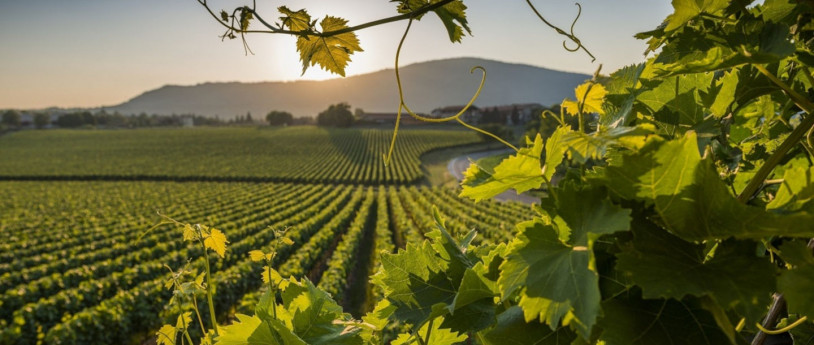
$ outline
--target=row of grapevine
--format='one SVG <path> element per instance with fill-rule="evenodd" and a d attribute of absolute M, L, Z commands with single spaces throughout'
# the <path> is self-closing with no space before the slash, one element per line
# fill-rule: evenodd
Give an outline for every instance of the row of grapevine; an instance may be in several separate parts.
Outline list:
<path fill-rule="evenodd" d="M 366 275 L 377 266 L 379 251 L 393 252 L 397 245 L 423 240 L 423 233 L 432 230 L 430 209 L 420 205 L 426 202 L 446 203 L 440 210 L 451 219 L 455 204 L 462 216 L 454 221 L 463 229 L 476 228 L 487 233 L 498 231 L 492 214 L 469 201 L 460 201 L 442 189 L 386 186 L 372 187 L 333 186 L 317 184 L 254 184 L 110 182 L 1 182 L 0 194 L 13 195 L 19 206 L 9 205 L 9 212 L 0 215 L 0 224 L 13 224 L 6 229 L 14 229 L 3 246 L 19 257 L 0 263 L 3 270 L 0 297 L 0 344 L 34 344 L 38 342 L 66 344 L 91 343 L 124 343 L 156 326 L 164 315 L 173 314 L 161 308 L 169 293 L 162 286 L 167 275 L 166 264 L 176 269 L 193 257 L 188 267 L 202 269 L 201 251 L 182 242 L 177 230 L 165 225 L 145 234 L 145 230 L 162 219 L 155 214 L 156 208 L 174 219 L 210 224 L 224 231 L 231 241 L 227 255 L 212 268 L 218 292 L 215 302 L 223 311 L 257 295 L 262 265 L 249 260 L 248 251 L 267 248 L 273 243 L 275 230 L 287 229 L 285 236 L 294 242 L 290 245 L 278 245 L 273 265 L 288 275 L 310 277 L 340 299 L 344 298 L 359 255 L 362 238 L 370 235 L 374 244 L 368 264 L 358 266 Z M 38 213 L 30 213 L 17 207 L 30 207 L 43 193 L 60 202 L 58 207 L 44 208 Z M 73 248 L 59 245 L 63 238 L 79 237 Z M 94 210 L 81 217 L 64 217 L 75 210 Z M 121 223 L 103 221 L 105 212 L 121 219 Z M 508 206 L 518 212 L 531 213 L 526 206 Z M 35 241 L 39 234 L 53 241 Z M 359 290 L 366 296 L 378 293 Z M 153 217 L 137 217 L 142 213 Z"/>
<path fill-rule="evenodd" d="M 392 131 L 371 129 L 322 129 L 311 126 L 268 130 L 240 128 L 217 129 L 199 128 L 193 130 L 175 129 L 144 129 L 128 131 L 102 131 L 58 130 L 43 132 L 26 131 L 0 137 L 0 156 L 4 157 L 4 163 L 0 168 L 0 179 L 47 180 L 51 179 L 104 180 L 217 181 L 337 183 L 376 185 L 381 184 L 408 184 L 423 179 L 420 156 L 433 149 L 479 142 L 478 135 L 466 131 L 402 130 L 394 152 L 392 164 L 385 166 L 381 157 L 389 148 Z"/>

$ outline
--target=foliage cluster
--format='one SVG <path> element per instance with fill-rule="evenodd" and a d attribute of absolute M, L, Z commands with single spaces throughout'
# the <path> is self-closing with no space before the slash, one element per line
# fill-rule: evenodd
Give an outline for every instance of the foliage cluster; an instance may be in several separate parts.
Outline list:
<path fill-rule="evenodd" d="M 340 127 L 348 127 L 352 125 L 354 121 L 354 114 L 350 111 L 351 107 L 348 103 L 339 103 L 330 105 L 329 108 L 317 115 L 317 123 L 319 126 Z"/>
<path fill-rule="evenodd" d="M 287 236 L 297 242 L 293 245 L 279 245 L 273 266 L 286 272 L 300 271 L 322 287 L 332 286 L 346 296 L 339 301 L 350 310 L 366 310 L 365 303 L 375 304 L 375 298 L 367 299 L 369 264 L 375 266 L 376 252 L 356 239 L 375 236 L 376 248 L 393 251 L 392 238 L 422 239 L 421 229 L 413 224 L 413 218 L 426 224 L 432 216 L 414 205 L 429 205 L 429 200 L 450 205 L 444 212 L 458 232 L 474 225 L 490 234 L 504 234 L 503 224 L 508 224 L 516 214 L 528 216 L 531 211 L 519 205 L 478 204 L 456 198 L 454 191 L 435 188 L 397 188 L 375 187 L 370 191 L 358 187 L 309 184 L 119 182 L 0 182 L 0 226 L 7 237 L 0 250 L 0 344 L 35 344 L 39 342 L 69 344 L 123 344 L 159 327 L 164 314 L 175 320 L 179 306 L 175 304 L 162 313 L 163 306 L 171 297 L 171 291 L 162 286 L 168 278 L 167 265 L 186 279 L 193 279 L 205 269 L 199 248 L 185 245 L 182 232 L 177 233 L 170 227 L 159 228 L 146 235 L 141 235 L 154 221 L 156 208 L 169 217 L 199 219 L 218 228 L 229 237 L 230 244 L 223 260 L 212 264 L 212 278 L 217 292 L 212 300 L 220 312 L 245 303 L 254 306 L 265 291 L 258 278 L 263 266 L 250 260 L 252 250 L 267 250 L 275 229 L 288 229 Z M 404 209 L 408 203 L 415 207 L 390 231 L 390 208 Z M 209 324 L 208 308 L 201 295 L 197 295 L 201 316 Z M 191 333 L 196 339 L 201 333 L 196 321 Z M 504 238 L 486 236 L 488 241 L 498 241 Z M 478 209 L 463 214 L 460 209 Z"/>
<path fill-rule="evenodd" d="M 461 195 L 482 201 L 511 188 L 521 192 L 546 186 L 548 190 L 534 218 L 516 224 L 516 237 L 508 243 L 472 246 L 475 233 L 449 232 L 442 217 L 435 215 L 436 231 L 427 234 L 429 241 L 412 244 L 395 254 L 381 253 L 381 268 L 372 279 L 385 297 L 361 322 L 354 321 L 309 281 L 279 279 L 279 296 L 272 291 L 257 304 L 255 316 L 239 316 L 240 322 L 223 328 L 225 335 L 212 339 L 221 344 L 276 344 L 379 343 L 388 323 L 402 325 L 394 344 L 453 344 L 461 342 L 532 344 L 764 344 L 766 336 L 791 331 L 801 343 L 812 337 L 814 266 L 812 168 L 814 117 L 812 113 L 814 9 L 809 1 L 772 0 L 753 5 L 751 1 L 673 0 L 674 12 L 654 31 L 642 33 L 656 57 L 605 76 L 598 75 L 575 90 L 575 99 L 564 101 L 559 114 L 545 112 L 560 123 L 549 138 L 538 136 L 491 170 L 472 165 L 467 172 Z M 314 63 L 341 75 L 350 53 L 361 50 L 344 21 L 327 16 L 320 31 L 305 10 L 294 12 L 281 7 L 283 25 L 265 25 L 274 32 L 301 34 L 297 45 L 305 68 Z M 444 23 L 455 42 L 468 30 L 462 1 L 404 1 L 397 1 L 410 24 L 432 9 Z M 550 182 L 555 171 L 565 169 L 565 177 L 555 186 Z M 309 40 L 328 42 L 332 43 L 317 51 Z M 242 7 L 241 14 L 249 13 L 260 19 L 251 7 Z M 583 49 L 578 39 L 555 27 Z M 303 317 L 320 320 L 305 327 Z M 331 33 L 351 40 L 345 45 Z M 326 20 L 343 24 L 325 28 Z M 576 119 L 576 129 L 565 119 Z"/>
<path fill-rule="evenodd" d="M 294 120 L 293 116 L 290 112 L 280 111 L 275 110 L 270 112 L 266 116 L 266 121 L 272 126 L 289 126 L 293 124 Z"/>

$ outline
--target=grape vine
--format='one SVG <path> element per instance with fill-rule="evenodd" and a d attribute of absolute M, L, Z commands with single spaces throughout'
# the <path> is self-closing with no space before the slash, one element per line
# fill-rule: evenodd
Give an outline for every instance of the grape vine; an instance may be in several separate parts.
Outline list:
<path fill-rule="evenodd" d="M 407 242 L 403 251 L 378 253 L 379 269 L 371 279 L 383 298 L 362 320 L 354 320 L 325 292 L 306 279 L 284 277 L 268 266 L 268 281 L 275 282 L 255 305 L 255 316 L 237 315 L 238 322 L 220 328 L 222 335 L 203 335 L 202 343 L 229 344 L 381 344 L 394 331 L 392 344 L 446 345 L 467 342 L 485 344 L 765 344 L 768 337 L 785 336 L 803 345 L 814 337 L 814 240 L 814 169 L 812 161 L 814 62 L 814 4 L 808 1 L 769 0 L 754 5 L 751 1 L 673 0 L 674 12 L 656 29 L 636 35 L 648 42 L 651 59 L 606 75 L 598 75 L 576 88 L 574 100 L 563 101 L 559 127 L 550 138 L 535 137 L 491 170 L 473 164 L 466 173 L 460 194 L 481 201 L 511 188 L 521 192 L 546 186 L 547 193 L 532 219 L 517 219 L 514 238 L 507 242 L 478 242 L 477 232 L 460 232 L 434 208 L 433 229 L 416 222 L 426 240 Z M 280 7 L 282 24 L 264 25 L 272 32 L 300 35 L 297 46 L 304 68 L 315 63 L 341 76 L 352 52 L 362 51 L 352 31 L 365 27 L 348 27 L 343 19 L 326 16 L 319 31 L 305 10 L 293 11 Z M 444 23 L 453 42 L 469 31 L 462 1 L 398 0 L 399 20 L 415 21 L 432 10 Z M 250 7 L 241 7 L 222 17 L 231 35 L 247 32 L 249 20 L 261 17 Z M 175 325 L 167 324 L 159 334 L 187 332 L 186 315 L 182 313 Z M 564 34 L 585 51 L 572 29 Z M 565 116 L 579 118 L 577 128 L 566 125 Z M 555 186 L 551 181 L 557 172 L 564 176 Z M 310 40 L 326 43 L 316 48 Z"/>

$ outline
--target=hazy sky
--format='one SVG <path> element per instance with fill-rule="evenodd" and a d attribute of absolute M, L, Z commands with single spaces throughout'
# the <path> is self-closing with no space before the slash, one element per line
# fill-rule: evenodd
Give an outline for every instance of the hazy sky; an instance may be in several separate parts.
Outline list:
<path fill-rule="evenodd" d="M 247 36 L 254 55 L 245 56 L 240 39 L 220 42 L 221 28 L 195 0 L 0 0 L 0 108 L 87 107 L 119 104 L 148 90 L 167 84 L 189 85 L 211 81 L 235 81 L 250 82 L 332 78 L 314 66 L 303 76 L 292 36 L 260 34 Z M 468 56 L 527 64 L 562 70 L 591 73 L 602 63 L 604 73 L 643 60 L 644 42 L 631 38 L 634 33 L 653 29 L 671 12 L 669 0 L 584 0 L 582 16 L 574 31 L 598 59 L 594 64 L 584 53 L 570 53 L 562 49 L 560 37 L 541 23 L 523 0 L 466 0 L 473 37 L 465 37 L 461 44 L 450 43 L 442 24 L 436 15 L 427 16 L 413 26 L 402 53 L 401 65 L 433 59 Z M 345 17 L 353 25 L 395 14 L 395 4 L 385 0 L 318 1 L 314 0 L 258 1 L 258 10 L 267 20 L 276 19 L 275 8 L 284 4 L 293 9 L 308 8 L 313 18 L 320 18 L 327 14 Z M 361 74 L 392 67 L 396 46 L 407 22 L 398 22 L 358 31 L 364 51 L 353 56 L 347 75 Z M 537 7 L 551 21 L 567 29 L 577 10 L 573 1 L 536 0 Z M 209 0 L 214 9 L 231 8 L 252 2 L 248 0 Z"/>

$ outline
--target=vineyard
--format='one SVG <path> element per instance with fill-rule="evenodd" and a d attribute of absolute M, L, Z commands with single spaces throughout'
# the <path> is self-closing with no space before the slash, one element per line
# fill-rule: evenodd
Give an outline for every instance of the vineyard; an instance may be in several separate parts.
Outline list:
<path fill-rule="evenodd" d="M 311 181 L 353 181 L 357 184 L 131 181 L 0 181 L 0 287 L 0 344 L 123 344 L 144 339 L 175 312 L 164 307 L 173 293 L 164 286 L 171 269 L 202 267 L 203 251 L 186 246 L 173 227 L 162 226 L 142 237 L 145 231 L 164 217 L 215 226 L 229 236 L 229 252 L 212 270 L 218 293 L 214 301 L 218 310 L 238 310 L 256 300 L 264 293 L 257 278 L 263 266 L 250 260 L 248 252 L 269 247 L 276 231 L 284 230 L 293 243 L 280 247 L 272 265 L 286 276 L 306 276 L 359 316 L 372 308 L 380 294 L 367 284 L 382 251 L 392 253 L 410 243 L 419 243 L 433 226 L 431 205 L 437 205 L 457 234 L 475 228 L 482 233 L 476 243 L 507 241 L 514 219 L 534 214 L 528 206 L 510 203 L 476 203 L 458 197 L 456 191 L 434 187 L 397 185 L 423 177 L 417 156 L 428 149 L 469 142 L 473 137 L 460 132 L 405 131 L 394 170 L 380 170 L 376 155 L 386 149 L 387 134 L 383 131 L 335 131 L 348 151 L 367 153 L 356 157 L 341 156 L 342 147 L 308 153 L 308 141 L 323 149 L 330 135 L 311 130 L 294 129 L 281 131 L 196 129 L 191 131 L 119 132 L 79 132 L 31 133 L 35 138 L 15 135 L 3 138 L 3 153 L 40 149 L 28 160 L 17 157 L 10 161 L 47 176 L 67 158 L 80 155 L 64 173 L 95 175 L 147 173 L 153 167 L 156 174 L 182 173 L 188 165 L 205 177 L 229 170 L 235 176 L 285 176 L 284 168 L 293 176 L 300 166 L 312 174 L 301 174 Z M 225 157 L 229 150 L 244 144 L 249 153 L 236 152 L 230 159 L 241 164 L 207 167 L 202 150 L 217 150 Z M 273 151 L 277 140 L 295 140 L 303 144 L 300 161 L 289 157 L 287 169 L 281 151 Z M 246 159 L 256 153 L 258 165 L 281 163 L 265 175 Z M 246 144 L 267 140 L 266 156 L 250 151 L 261 147 Z M 117 158 L 128 145 L 137 152 L 134 159 Z M 175 144 L 162 151 L 151 140 L 168 136 L 160 145 Z M 105 165 L 105 159 L 119 159 L 131 165 Z M 180 145 L 215 137 L 199 147 Z M 379 179 L 386 179 L 394 184 L 368 186 Z M 332 161 L 320 171 L 314 161 Z M 100 145 L 100 141 L 118 138 L 123 142 Z M 27 142 L 11 150 L 6 142 Z M 61 144 L 54 137 L 73 142 L 69 145 Z M 111 169 L 98 174 L 94 167 Z M 229 313 L 217 316 L 226 322 Z M 165 164 L 147 163 L 148 158 Z M 188 163 L 170 163 L 185 158 Z M 149 134 L 137 143 L 137 136 Z"/>
<path fill-rule="evenodd" d="M 312 127 L 293 127 L 276 129 L 240 128 L 158 129 L 103 131 L 71 131 L 23 132 L 0 138 L 0 157 L 4 158 L 0 170 L 0 178 L 40 180 L 64 179 L 85 180 L 228 181 L 336 183 L 350 183 L 374 185 L 381 183 L 408 184 L 423 179 L 419 157 L 432 149 L 476 143 L 480 140 L 477 135 L 469 131 L 402 130 L 393 157 L 394 163 L 386 167 L 381 158 L 388 150 L 393 131 L 370 129 L 320 129 Z"/>

